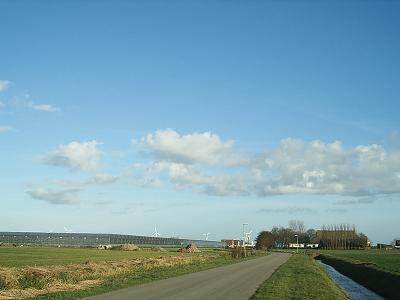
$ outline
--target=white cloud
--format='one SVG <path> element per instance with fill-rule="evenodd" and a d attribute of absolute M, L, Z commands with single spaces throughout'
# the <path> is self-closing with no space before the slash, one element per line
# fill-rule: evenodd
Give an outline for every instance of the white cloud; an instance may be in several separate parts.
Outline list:
<path fill-rule="evenodd" d="M 94 177 L 90 178 L 86 181 L 83 183 L 91 185 L 92 184 L 97 185 L 101 185 L 110 184 L 116 182 L 118 179 L 119 178 L 110 174 L 102 173 L 98 173 L 100 174 L 96 174 Z"/>
<path fill-rule="evenodd" d="M 156 162 L 144 167 L 144 176 L 148 182 L 157 182 L 158 187 L 160 184 L 159 174 L 165 174 L 174 185 L 179 189 L 191 188 L 197 191 L 211 195 L 225 196 L 228 195 L 244 195 L 249 193 L 249 182 L 244 176 L 228 174 L 216 175 L 209 175 L 199 171 L 192 165 L 181 163 L 176 163 L 164 161 Z"/>
<path fill-rule="evenodd" d="M 340 200 L 335 202 L 334 201 L 333 205 L 353 205 L 358 203 L 358 201 L 356 200 Z"/>
<path fill-rule="evenodd" d="M 79 203 L 79 193 L 93 186 L 106 185 L 116 182 L 119 178 L 115 176 L 108 174 L 104 173 L 100 173 L 87 179 L 79 181 L 60 180 L 52 181 L 51 184 L 52 188 L 44 188 L 40 187 L 28 190 L 27 193 L 29 195 L 34 199 L 46 201 L 52 204 L 68 204 L 70 205 Z"/>
<path fill-rule="evenodd" d="M 157 157 L 163 160 L 181 163 L 202 163 L 210 165 L 221 165 L 232 166 L 243 165 L 246 161 L 243 157 L 236 153 L 232 149 L 234 142 L 230 140 L 224 142 L 216 135 L 209 132 L 199 133 L 196 132 L 188 135 L 182 135 L 171 129 L 157 130 L 154 134 L 150 134 L 141 140 L 141 144 L 144 146 Z"/>
<path fill-rule="evenodd" d="M 56 191 L 43 188 L 35 188 L 35 189 L 27 191 L 28 195 L 35 199 L 45 201 L 52 204 L 60 204 L 71 205 L 79 203 L 79 189 L 68 189 L 60 190 Z"/>
<path fill-rule="evenodd" d="M 28 108 L 35 110 L 47 112 L 52 113 L 61 111 L 59 110 L 61 109 L 51 104 L 39 104 L 32 101 L 23 101 L 18 103 L 22 103 L 22 105 Z"/>
<path fill-rule="evenodd" d="M 339 200 L 334 202 L 333 205 L 347 205 L 366 204 L 370 204 L 374 203 L 377 199 L 376 196 L 365 196 L 367 197 L 362 197 L 357 199 L 351 200 Z"/>
<path fill-rule="evenodd" d="M 233 150 L 233 141 L 223 142 L 216 135 L 209 133 L 195 133 L 182 136 L 170 129 L 158 131 L 143 138 L 141 143 L 154 154 L 155 160 L 143 168 L 143 176 L 153 178 L 159 178 L 159 173 L 165 176 L 179 188 L 188 188 L 204 193 L 216 195 L 256 195 L 263 197 L 273 195 L 294 193 L 327 194 L 359 196 L 385 194 L 400 193 L 400 149 L 387 150 L 381 145 L 376 144 L 366 145 L 361 145 L 351 148 L 345 148 L 341 142 L 325 143 L 321 141 L 307 141 L 289 138 L 280 141 L 277 147 L 262 152 L 249 155 L 245 159 Z"/>
<path fill-rule="evenodd" d="M 64 167 L 76 170 L 92 170 L 96 169 L 99 163 L 100 157 L 100 153 L 96 146 L 100 144 L 94 140 L 87 142 L 72 142 L 66 145 L 61 145 L 54 151 L 48 154 L 44 160 L 45 163 L 51 165 Z"/>
<path fill-rule="evenodd" d="M 55 180 L 51 181 L 51 183 L 64 188 L 73 189 L 83 189 L 90 186 L 96 185 L 106 185 L 114 183 L 118 181 L 119 177 L 110 174 L 104 173 L 99 173 L 86 179 L 78 180 Z"/>
<path fill-rule="evenodd" d="M 11 84 L 11 81 L 5 80 L 0 80 L 0 92 L 2 92 L 9 88 Z"/>
<path fill-rule="evenodd" d="M 400 182 L 394 174 L 400 169 L 400 151 L 387 152 L 381 145 L 361 145 L 351 149 L 345 149 L 339 141 L 329 144 L 318 141 L 307 142 L 294 139 L 284 139 L 276 149 L 264 153 L 263 158 L 273 161 L 273 167 L 260 161 L 257 166 L 263 171 L 263 177 L 257 186 L 259 194 L 263 196 L 273 194 L 298 193 L 340 194 L 347 195 L 362 195 L 400 192 Z"/>
<path fill-rule="evenodd" d="M 16 130 L 12 127 L 8 126 L 0 126 L 0 134 L 3 133 L 5 133 L 10 132 Z"/>
<path fill-rule="evenodd" d="M 282 214 L 287 214 L 306 213 L 312 213 L 316 211 L 312 209 L 307 207 L 285 207 L 283 208 L 269 208 L 261 209 L 256 212 L 261 213 L 268 213 L 275 214 L 277 213 Z"/>
<path fill-rule="evenodd" d="M 25 94 L 22 99 L 19 97 L 15 97 L 13 101 L 12 102 L 14 105 L 32 109 L 34 110 L 52 113 L 61 111 L 61 109 L 51 104 L 45 103 L 36 103 L 31 100 L 30 101 L 30 96 L 29 94 Z M 5 91 L 6 90 L 11 86 L 12 82 L 7 80 L 0 80 L 0 93 Z M 4 107 L 4 102 L 3 104 L 0 100 L 0 107 Z"/>
<path fill-rule="evenodd" d="M 29 99 L 31 98 L 29 94 L 25 94 L 23 98 L 22 99 L 19 97 L 15 97 L 13 101 L 11 102 L 16 106 L 17 106 L 43 112 L 53 113 L 61 111 L 61 109 L 51 104 L 45 103 L 36 103 Z"/>
<path fill-rule="evenodd" d="M 326 209 L 325 211 L 329 213 L 342 213 L 340 214 L 348 212 L 348 210 L 340 208 L 334 208 L 330 209 Z"/>
<path fill-rule="evenodd" d="M 47 112 L 51 112 L 51 113 L 55 112 L 59 112 L 60 110 L 59 108 L 54 106 L 50 104 L 36 104 L 32 102 L 29 102 L 28 105 L 28 107 L 33 109 L 35 110 Z"/>

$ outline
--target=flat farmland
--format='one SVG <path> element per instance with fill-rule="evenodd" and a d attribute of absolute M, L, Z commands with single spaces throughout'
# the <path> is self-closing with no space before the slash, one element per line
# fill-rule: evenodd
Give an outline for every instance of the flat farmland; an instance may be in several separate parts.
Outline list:
<path fill-rule="evenodd" d="M 117 250 L 101 250 L 86 248 L 21 247 L 0 247 L 0 299 L 23 299 L 27 298 L 54 299 L 74 299 L 81 298 L 155 280 L 167 278 L 199 271 L 240 261 L 231 257 L 230 252 L 219 250 L 203 250 L 199 253 L 178 253 L 176 248 L 162 251 L 156 250 L 125 251 Z"/>
<path fill-rule="evenodd" d="M 62 265 L 78 263 L 84 263 L 88 261 L 97 262 L 106 262 L 126 260 L 130 260 L 138 258 L 149 257 L 168 256 L 177 255 L 176 249 L 170 249 L 170 251 L 153 251 L 149 250 L 133 251 L 101 250 L 90 248 L 68 248 L 46 247 L 0 247 L 0 267 L 12 267 L 35 266 L 41 266 Z M 192 255 L 190 254 L 179 254 L 182 255 Z"/>
<path fill-rule="evenodd" d="M 395 273 L 400 274 L 400 250 L 377 250 L 327 250 L 319 251 L 319 253 L 328 255 L 332 256 L 355 263 L 364 263 L 373 265 L 376 268 L 386 271 Z"/>

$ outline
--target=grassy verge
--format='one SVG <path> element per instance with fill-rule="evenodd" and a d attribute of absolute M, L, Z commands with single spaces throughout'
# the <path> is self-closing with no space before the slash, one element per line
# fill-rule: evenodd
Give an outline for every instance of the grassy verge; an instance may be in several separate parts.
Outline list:
<path fill-rule="evenodd" d="M 272 300 L 277 299 L 302 299 L 306 300 L 311 299 L 316 299 L 320 300 L 327 299 L 331 300 L 335 299 L 339 300 L 344 299 L 349 299 L 345 294 L 329 277 L 311 256 L 302 254 L 292 255 L 290 259 L 283 265 L 266 281 L 262 285 L 256 292 L 252 298 L 252 300 L 261 299 L 268 299 Z"/>
<path fill-rule="evenodd" d="M 400 250 L 322 250 L 317 252 L 320 254 L 327 255 L 331 256 L 348 261 L 352 263 L 361 263 L 368 264 L 375 268 L 400 275 Z"/>
<path fill-rule="evenodd" d="M 344 275 L 352 279 L 365 287 L 386 298 L 387 299 L 399 299 L 399 294 L 400 278 L 399 273 L 393 272 L 389 272 L 378 267 L 374 264 L 362 262 L 358 262 L 350 259 L 345 259 L 323 253 L 317 256 L 318 259 L 331 266 Z"/>

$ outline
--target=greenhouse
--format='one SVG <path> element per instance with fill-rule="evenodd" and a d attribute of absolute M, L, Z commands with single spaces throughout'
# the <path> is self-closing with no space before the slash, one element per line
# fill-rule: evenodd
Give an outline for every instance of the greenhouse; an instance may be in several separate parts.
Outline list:
<path fill-rule="evenodd" d="M 194 242 L 199 247 L 207 247 L 212 248 L 223 247 L 224 243 L 217 241 L 195 240 L 188 239 L 170 238 L 155 237 L 128 235 L 112 234 L 79 233 L 54 233 L 32 232 L 0 232 L 0 244 L 19 246 L 24 245 L 49 246 L 80 247 L 96 247 L 100 245 L 110 245 L 133 244 L 140 246 L 180 247 Z"/>

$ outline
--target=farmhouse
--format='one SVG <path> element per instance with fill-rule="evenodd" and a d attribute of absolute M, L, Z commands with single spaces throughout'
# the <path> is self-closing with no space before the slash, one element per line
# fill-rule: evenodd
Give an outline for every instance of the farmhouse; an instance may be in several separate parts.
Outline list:
<path fill-rule="evenodd" d="M 289 246 L 289 248 L 312 248 L 314 249 L 319 247 L 319 244 L 317 243 L 310 243 L 306 244 L 302 243 L 296 244 L 298 243 L 290 243 Z"/>

